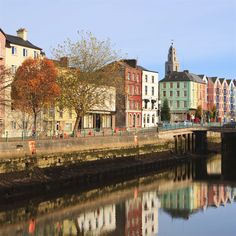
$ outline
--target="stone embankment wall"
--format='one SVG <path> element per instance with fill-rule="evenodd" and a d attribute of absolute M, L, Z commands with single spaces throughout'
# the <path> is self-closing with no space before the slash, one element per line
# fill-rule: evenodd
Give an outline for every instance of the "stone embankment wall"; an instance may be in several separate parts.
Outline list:
<path fill-rule="evenodd" d="M 0 155 L 0 173 L 4 173 L 24 170 L 30 168 L 38 167 L 43 168 L 63 165 L 72 164 L 80 162 L 90 161 L 109 158 L 129 156 L 130 157 L 150 153 L 168 151 L 173 149 L 174 145 L 172 136 L 163 138 L 158 137 L 158 134 L 143 134 L 135 136 L 121 136 L 78 138 L 51 140 L 35 140 L 36 153 L 32 154 L 30 149 L 29 142 L 25 141 L 17 142 L 0 143 L 1 154 Z"/>

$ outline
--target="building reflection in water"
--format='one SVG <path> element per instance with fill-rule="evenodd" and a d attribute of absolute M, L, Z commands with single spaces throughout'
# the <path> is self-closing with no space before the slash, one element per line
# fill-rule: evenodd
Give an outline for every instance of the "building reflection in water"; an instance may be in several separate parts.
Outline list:
<path fill-rule="evenodd" d="M 158 235 L 160 228 L 158 214 L 160 208 L 173 218 L 189 219 L 191 215 L 199 211 L 206 210 L 210 207 L 216 207 L 225 206 L 236 201 L 236 183 L 230 183 L 224 184 L 217 179 L 209 181 L 203 178 L 220 174 L 221 164 L 217 156 L 208 160 L 205 164 L 207 167 L 202 169 L 208 173 L 198 174 L 192 172 L 199 171 L 199 164 L 196 168 L 194 163 L 188 163 L 156 175 L 139 179 L 136 183 L 125 184 L 120 187 L 111 186 L 106 194 L 101 194 L 96 198 L 81 198 L 77 203 L 74 195 L 70 197 L 66 196 L 65 199 L 49 201 L 19 209 L 4 211 L 0 212 L 0 235 L 8 236 L 17 235 L 51 236 L 96 235 L 118 236 L 145 235 L 151 236 Z M 58 202 L 64 202 L 64 205 L 58 205 Z"/>

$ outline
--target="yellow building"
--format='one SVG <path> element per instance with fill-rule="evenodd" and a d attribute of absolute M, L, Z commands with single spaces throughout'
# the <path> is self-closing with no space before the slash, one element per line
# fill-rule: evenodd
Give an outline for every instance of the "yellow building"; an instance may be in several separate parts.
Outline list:
<path fill-rule="evenodd" d="M 36 46 L 29 41 L 27 35 L 27 30 L 22 28 L 17 31 L 17 36 L 6 34 L 5 58 L 5 64 L 6 68 L 11 68 L 12 73 L 14 74 L 19 66 L 20 66 L 25 59 L 30 58 L 37 58 L 43 56 L 42 49 Z M 5 106 L 4 115 L 5 113 L 3 128 L 2 136 L 14 137 L 18 137 L 22 135 L 23 131 L 29 133 L 32 131 L 32 117 L 30 116 L 14 110 L 9 103 L 9 106 Z M 10 89 L 6 92 L 6 96 L 10 96 Z"/>

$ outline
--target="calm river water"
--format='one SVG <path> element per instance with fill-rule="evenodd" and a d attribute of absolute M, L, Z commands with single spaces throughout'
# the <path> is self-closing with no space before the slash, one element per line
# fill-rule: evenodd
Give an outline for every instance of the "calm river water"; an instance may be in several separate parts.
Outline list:
<path fill-rule="evenodd" d="M 222 163 L 221 155 L 212 155 L 206 161 L 202 161 L 187 162 L 177 167 L 147 176 L 114 185 L 92 190 L 84 193 L 64 194 L 60 197 L 54 198 L 44 197 L 44 200 L 40 198 L 23 203 L 14 203 L 0 206 L 0 236 L 33 236 L 62 236 L 95 235 L 118 236 L 143 236 L 147 235 L 170 236 L 174 235 L 189 236 L 236 236 L 236 173 L 229 173 L 231 168 L 226 168 L 226 163 Z"/>

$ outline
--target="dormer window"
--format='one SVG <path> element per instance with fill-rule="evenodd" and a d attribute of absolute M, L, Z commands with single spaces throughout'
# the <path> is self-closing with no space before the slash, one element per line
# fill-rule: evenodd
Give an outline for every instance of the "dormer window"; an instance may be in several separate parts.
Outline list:
<path fill-rule="evenodd" d="M 26 57 L 28 56 L 28 50 L 24 48 L 23 49 L 23 56 Z"/>
<path fill-rule="evenodd" d="M 17 53 L 17 48 L 14 46 L 12 46 L 11 49 L 12 51 L 12 55 L 16 55 Z"/>

